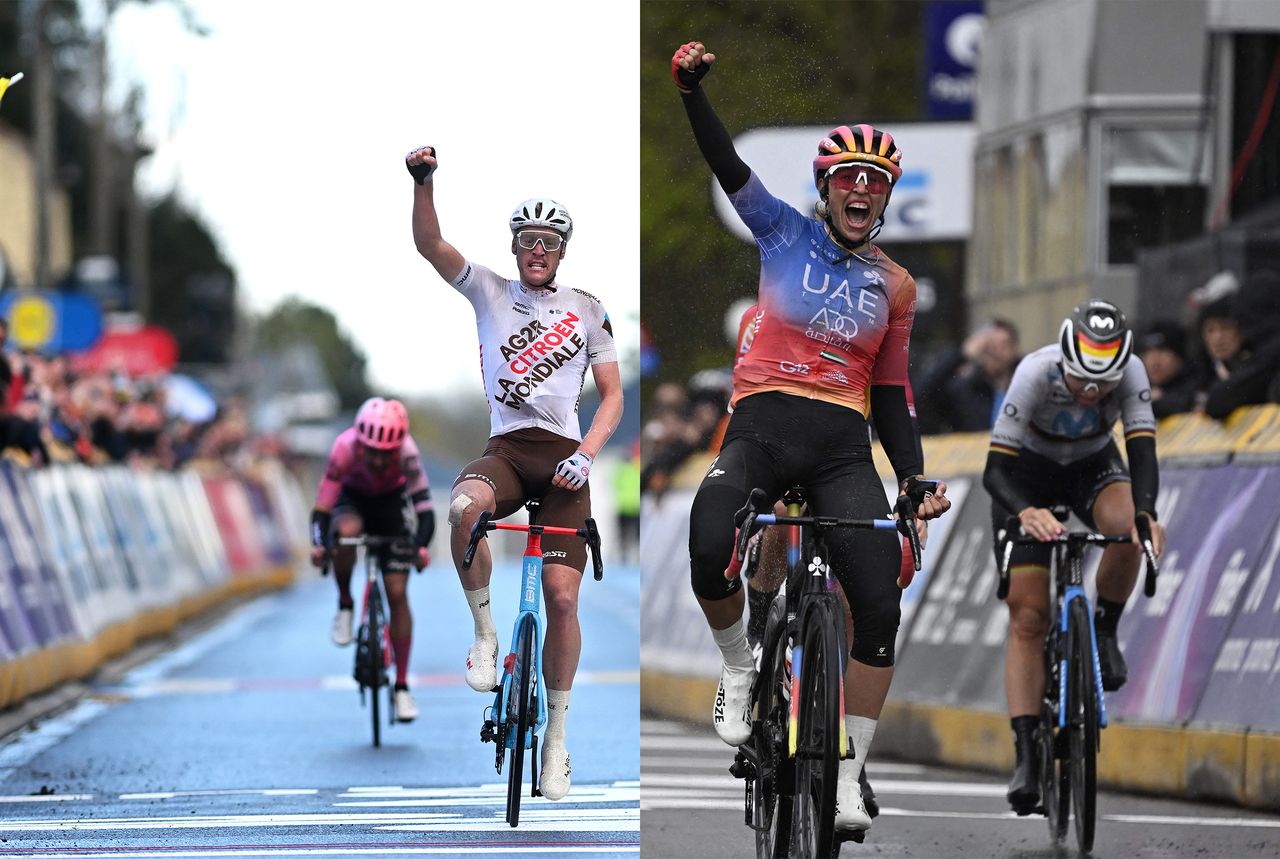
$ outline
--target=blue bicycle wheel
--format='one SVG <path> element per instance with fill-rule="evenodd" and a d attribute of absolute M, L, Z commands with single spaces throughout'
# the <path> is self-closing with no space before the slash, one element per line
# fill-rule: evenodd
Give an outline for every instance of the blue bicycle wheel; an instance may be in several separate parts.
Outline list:
<path fill-rule="evenodd" d="M 1082 599 L 1072 600 L 1069 618 L 1069 673 L 1067 698 L 1072 800 L 1075 816 L 1075 828 L 1079 849 L 1087 854 L 1093 847 L 1096 820 L 1096 759 L 1098 750 L 1099 712 L 1087 603 Z"/>
<path fill-rule="evenodd" d="M 506 820 L 512 828 L 518 825 L 523 778 L 524 751 L 530 739 L 531 727 L 536 719 L 536 690 L 537 682 L 534 676 L 537 669 L 535 662 L 536 630 L 532 616 L 525 615 L 522 619 L 516 636 L 517 644 L 510 686 L 511 694 L 508 704 L 507 719 L 509 735 L 515 738 L 511 741 Z"/>

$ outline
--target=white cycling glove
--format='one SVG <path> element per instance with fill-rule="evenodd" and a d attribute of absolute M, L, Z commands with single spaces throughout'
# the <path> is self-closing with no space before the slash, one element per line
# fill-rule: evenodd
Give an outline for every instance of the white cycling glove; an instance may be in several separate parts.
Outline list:
<path fill-rule="evenodd" d="M 579 450 L 572 455 L 559 463 L 556 469 L 556 474 L 568 483 L 570 489 L 575 491 L 581 488 L 587 481 L 593 460 L 591 456 Z"/>

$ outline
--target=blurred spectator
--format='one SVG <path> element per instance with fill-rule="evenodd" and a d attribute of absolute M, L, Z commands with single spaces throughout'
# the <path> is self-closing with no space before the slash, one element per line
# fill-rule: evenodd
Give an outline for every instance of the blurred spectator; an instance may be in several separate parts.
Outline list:
<path fill-rule="evenodd" d="M 640 535 L 640 496 L 641 484 L 640 443 L 637 439 L 632 446 L 631 455 L 628 459 L 618 464 L 614 473 L 614 496 L 618 522 L 620 541 L 620 557 L 624 563 L 631 563 L 639 557 L 638 550 Z"/>
<path fill-rule="evenodd" d="M 672 383 L 663 383 L 655 393 L 652 415 L 641 436 L 644 443 L 641 483 L 643 491 L 657 493 L 665 491 L 672 475 L 691 454 L 710 449 L 722 432 L 732 385 L 732 374 L 724 368 L 699 371 L 690 380 L 687 391 Z"/>
<path fill-rule="evenodd" d="M 1016 326 L 1004 319 L 993 319 L 982 324 L 965 340 L 960 349 L 949 352 L 933 365 L 921 380 L 916 399 L 918 416 L 922 432 L 929 434 L 951 432 L 973 432 L 991 429 L 1001 406 L 1014 369 L 1019 361 L 1019 336 Z"/>
<path fill-rule="evenodd" d="M 1250 275 L 1237 294 L 1224 297 L 1202 309 L 1200 317 L 1201 334 L 1211 367 L 1204 393 L 1203 411 L 1211 417 L 1222 420 L 1238 407 L 1280 400 L 1280 383 L 1276 380 L 1280 371 L 1280 276 L 1268 269 Z"/>
<path fill-rule="evenodd" d="M 1188 360 L 1186 345 L 1186 334 L 1181 325 L 1171 320 L 1161 320 L 1151 324 L 1137 336 L 1135 350 L 1145 367 L 1150 382 L 1151 402 L 1156 419 L 1160 419 L 1169 415 L 1191 411 L 1194 407 L 1199 380 L 1193 366 Z"/>

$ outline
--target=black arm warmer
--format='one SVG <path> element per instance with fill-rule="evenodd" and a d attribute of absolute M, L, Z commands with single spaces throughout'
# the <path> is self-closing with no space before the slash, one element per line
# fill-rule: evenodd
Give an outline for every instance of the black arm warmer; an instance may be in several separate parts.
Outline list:
<path fill-rule="evenodd" d="M 731 194 L 741 189 L 750 178 L 750 168 L 741 160 L 733 146 L 732 139 L 711 106 L 706 94 L 700 87 L 681 97 L 697 143 L 701 152 L 726 194 Z"/>
<path fill-rule="evenodd" d="M 870 389 L 871 413 L 880 442 L 893 466 L 897 478 L 900 483 L 908 477 L 922 474 L 922 463 L 919 454 L 918 433 L 908 410 L 905 385 L 872 385 Z"/>
<path fill-rule="evenodd" d="M 1155 518 L 1155 505 L 1159 487 L 1159 478 L 1155 439 L 1149 436 L 1138 436 L 1129 440 L 1126 444 L 1131 476 L 1131 489 L 1136 512 L 1146 512 Z"/>
<path fill-rule="evenodd" d="M 983 475 L 983 485 L 992 498 L 1006 508 L 1010 515 L 1015 515 L 1032 505 L 1013 476 L 1013 470 L 1017 460 L 1016 456 L 990 449 Z"/>
<path fill-rule="evenodd" d="M 415 538 L 416 545 L 423 547 L 428 546 L 434 533 L 435 527 L 435 516 L 433 510 L 430 509 L 418 512 L 417 527 Z"/>
<path fill-rule="evenodd" d="M 311 541 L 313 546 L 327 546 L 329 539 L 329 535 L 331 520 L 331 513 L 327 511 L 313 510 L 311 518 Z"/>

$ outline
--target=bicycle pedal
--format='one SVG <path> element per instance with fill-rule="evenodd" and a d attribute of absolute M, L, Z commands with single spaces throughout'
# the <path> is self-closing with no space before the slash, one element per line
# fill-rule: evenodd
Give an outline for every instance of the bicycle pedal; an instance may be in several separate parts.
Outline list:
<path fill-rule="evenodd" d="M 852 842 L 860 844 L 865 842 L 866 830 L 836 830 L 834 834 L 833 853 L 838 849 L 838 845 L 847 842 Z"/>
<path fill-rule="evenodd" d="M 755 778 L 757 774 L 756 766 L 740 751 L 736 753 L 734 761 L 729 770 L 730 774 L 737 778 L 750 780 Z"/>
<path fill-rule="evenodd" d="M 496 726 L 494 722 L 486 720 L 482 726 L 480 733 L 481 741 L 486 743 L 491 742 L 496 742 Z"/>

